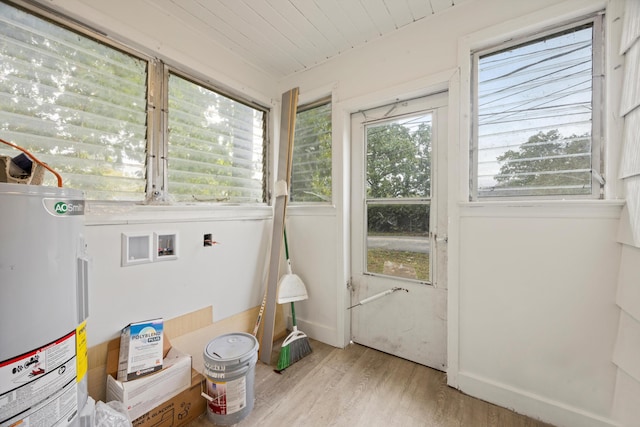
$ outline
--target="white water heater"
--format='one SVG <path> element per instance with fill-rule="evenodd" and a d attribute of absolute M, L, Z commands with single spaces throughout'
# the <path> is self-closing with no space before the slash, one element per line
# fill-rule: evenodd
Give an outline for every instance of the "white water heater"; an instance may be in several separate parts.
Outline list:
<path fill-rule="evenodd" d="M 84 222 L 84 198 L 82 192 L 65 188 L 0 183 L 0 427 L 20 425 L 26 427 L 75 426 L 79 424 L 79 415 L 87 399 L 87 351 L 85 326 L 88 313 L 88 260 L 82 234 Z"/>

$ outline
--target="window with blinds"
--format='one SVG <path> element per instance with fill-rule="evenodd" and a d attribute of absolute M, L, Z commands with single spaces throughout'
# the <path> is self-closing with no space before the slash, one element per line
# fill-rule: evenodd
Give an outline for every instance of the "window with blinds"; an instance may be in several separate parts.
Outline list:
<path fill-rule="evenodd" d="M 291 203 L 332 203 L 332 136 L 331 107 L 330 99 L 325 99 L 314 103 L 298 107 L 296 117 L 290 196 Z"/>
<path fill-rule="evenodd" d="M 67 187 L 83 190 L 88 199 L 119 200 L 141 200 L 145 199 L 146 173 L 146 108 L 147 62 L 3 3 L 0 3 L 0 136 L 28 150 L 61 174 Z M 0 149 L 0 154 L 12 157 L 18 154 L 4 145 Z M 51 185 L 55 185 L 51 174 L 45 174 Z"/>
<path fill-rule="evenodd" d="M 184 201 L 202 201 L 263 202 L 263 156 L 265 121 L 265 113 L 241 103 L 172 73 L 169 77 L 168 104 L 168 124 L 169 128 L 168 147 L 168 191 L 175 200 Z"/>
<path fill-rule="evenodd" d="M 599 197 L 604 182 L 600 174 L 600 113 L 602 62 L 602 15 L 538 38 L 475 53 L 473 57 L 475 70 L 474 137 L 472 153 L 472 199 L 506 196 L 535 197 Z"/>
<path fill-rule="evenodd" d="M 26 149 L 60 173 L 65 187 L 83 190 L 87 200 L 121 201 L 265 203 L 265 164 L 267 109 L 220 93 L 209 87 L 196 83 L 196 78 L 171 68 L 161 61 L 148 58 L 56 16 L 41 18 L 31 11 L 0 2 L 0 137 Z M 14 157 L 19 153 L 5 145 L 0 145 L 0 155 Z M 47 173 L 48 184 L 56 185 Z"/>

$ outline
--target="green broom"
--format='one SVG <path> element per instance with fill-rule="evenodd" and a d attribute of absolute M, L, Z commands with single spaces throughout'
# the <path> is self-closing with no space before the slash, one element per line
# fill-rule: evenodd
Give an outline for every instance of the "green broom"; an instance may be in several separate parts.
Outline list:
<path fill-rule="evenodd" d="M 286 234 L 286 229 L 284 235 L 285 250 L 287 265 L 287 272 L 280 281 L 278 288 L 278 303 L 290 302 L 293 330 L 283 341 L 276 370 L 275 371 L 279 373 L 294 363 L 311 353 L 312 351 L 307 335 L 303 332 L 298 330 L 296 318 L 294 301 L 304 300 L 308 298 L 305 286 L 301 279 L 296 275 L 292 273 Z"/>
<path fill-rule="evenodd" d="M 293 330 L 283 342 L 276 370 L 275 371 L 279 373 L 294 363 L 311 353 L 312 351 L 307 335 L 303 332 L 297 329 L 295 313 L 295 307 L 294 302 L 291 302 L 291 310 Z"/>

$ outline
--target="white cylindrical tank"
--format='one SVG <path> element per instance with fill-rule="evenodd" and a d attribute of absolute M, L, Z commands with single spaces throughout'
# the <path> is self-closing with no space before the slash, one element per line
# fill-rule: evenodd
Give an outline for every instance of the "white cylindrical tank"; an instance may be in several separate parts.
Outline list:
<path fill-rule="evenodd" d="M 84 222 L 84 197 L 81 191 L 52 187 L 0 183 L 0 427 L 9 426 L 19 422 L 42 427 L 77 424 L 78 414 L 87 398 L 85 321 L 88 315 L 87 281 L 88 265 L 82 234 Z"/>

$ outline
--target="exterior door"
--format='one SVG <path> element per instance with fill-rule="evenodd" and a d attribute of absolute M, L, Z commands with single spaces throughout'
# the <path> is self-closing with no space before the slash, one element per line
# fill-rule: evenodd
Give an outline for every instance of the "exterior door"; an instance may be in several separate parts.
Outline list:
<path fill-rule="evenodd" d="M 447 93 L 441 93 L 352 114 L 352 213 L 351 230 L 352 252 L 351 309 L 352 341 L 440 370 L 446 370 L 446 314 L 447 300 L 446 267 L 446 170 Z"/>

